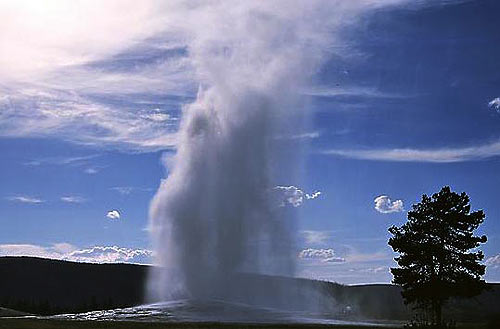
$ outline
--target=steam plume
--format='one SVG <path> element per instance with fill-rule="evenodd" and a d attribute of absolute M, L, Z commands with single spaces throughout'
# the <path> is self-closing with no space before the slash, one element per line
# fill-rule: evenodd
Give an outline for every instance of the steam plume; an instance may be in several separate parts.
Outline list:
<path fill-rule="evenodd" d="M 184 40 L 200 86 L 196 101 L 184 107 L 176 155 L 168 165 L 169 175 L 162 183 L 152 202 L 150 212 L 152 232 L 157 263 L 168 271 L 157 272 L 150 283 L 156 298 L 167 299 L 179 297 L 209 297 L 229 286 L 227 280 L 233 273 L 246 272 L 293 275 L 296 255 L 293 248 L 294 220 L 292 208 L 275 206 L 266 195 L 276 184 L 278 177 L 290 178 L 295 172 L 297 148 L 290 144 L 290 140 L 276 137 L 296 133 L 301 128 L 299 124 L 304 115 L 298 91 L 308 80 L 324 56 L 327 44 L 332 42 L 329 34 L 339 23 L 339 15 L 349 15 L 364 2 L 338 1 L 286 1 L 199 1 L 169 5 L 170 27 L 181 35 Z"/>

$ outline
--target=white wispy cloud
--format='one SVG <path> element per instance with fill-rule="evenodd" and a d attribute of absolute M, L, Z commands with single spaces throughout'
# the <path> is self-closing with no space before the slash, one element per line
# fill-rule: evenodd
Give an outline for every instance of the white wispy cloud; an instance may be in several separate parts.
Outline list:
<path fill-rule="evenodd" d="M 159 108 L 136 110 L 142 95 L 183 96 L 192 94 L 191 72 L 187 58 L 182 54 L 183 44 L 179 35 L 164 32 L 165 27 L 169 27 L 166 6 L 154 0 L 134 1 L 129 0 L 100 2 L 92 0 L 85 2 L 74 1 L 40 0 L 35 3 L 24 0 L 0 1 L 0 47 L 4 50 L 0 57 L 0 136 L 17 137 L 54 137 L 81 144 L 122 149 L 128 151 L 153 151 L 174 147 L 176 119 L 168 112 L 175 102 L 170 100 L 166 111 Z M 141 59 L 160 53 L 172 54 L 154 57 L 146 64 L 139 64 Z M 120 101 L 104 101 L 112 96 Z"/>
<path fill-rule="evenodd" d="M 57 243 L 49 246 L 44 246 L 28 244 L 0 244 L 0 256 L 28 256 L 80 262 L 99 263 L 137 263 L 148 264 L 152 263 L 152 251 L 147 249 L 136 249 L 113 246 L 95 246 L 90 248 L 82 249 L 67 243 Z"/>
<path fill-rule="evenodd" d="M 127 186 L 119 186 L 115 187 L 112 187 L 109 189 L 118 192 L 120 194 L 125 195 L 129 195 L 134 189 L 133 187 Z"/>
<path fill-rule="evenodd" d="M 299 188 L 294 186 L 274 186 L 274 191 L 278 192 L 277 198 L 278 196 L 280 206 L 290 205 L 294 207 L 298 207 L 302 205 L 306 200 L 310 200 L 318 198 L 321 194 L 321 192 L 317 191 L 310 193 L 306 193 Z"/>
<path fill-rule="evenodd" d="M 121 215 L 119 211 L 117 210 L 111 210 L 107 212 L 106 217 L 113 220 L 118 219 L 122 218 L 121 217 Z"/>
<path fill-rule="evenodd" d="M 389 213 L 400 212 L 404 211 L 404 207 L 403 202 L 402 200 L 396 200 L 392 201 L 388 196 L 384 195 L 380 195 L 374 199 L 375 207 L 374 205 L 375 210 L 381 213 Z"/>
<path fill-rule="evenodd" d="M 320 132 L 318 131 L 312 131 L 311 132 L 307 132 L 296 134 L 289 137 L 292 139 L 314 139 L 320 137 Z"/>
<path fill-rule="evenodd" d="M 296 140 L 305 139 L 312 139 L 319 138 L 320 136 L 320 132 L 318 131 L 308 131 L 304 132 L 300 132 L 288 135 L 280 135 L 275 138 L 280 139 L 289 139 L 293 140 L 298 139 Z"/>
<path fill-rule="evenodd" d="M 68 157 L 53 157 L 41 158 L 29 161 L 23 164 L 30 166 L 51 165 L 66 165 L 79 166 L 87 164 L 89 160 L 93 159 L 100 156 L 99 154 L 91 154 L 87 155 Z"/>
<path fill-rule="evenodd" d="M 132 193 L 133 192 L 143 192 L 152 191 L 152 189 L 150 188 L 137 187 L 129 186 L 117 186 L 109 188 L 111 190 L 117 192 L 122 195 L 128 195 Z"/>
<path fill-rule="evenodd" d="M 129 0 L 119 1 L 112 0 L 104 2 L 92 0 L 83 3 L 72 1 L 45 0 L 34 2 L 27 0 L 10 0 L 0 2 L 2 41 L 5 51 L 0 54 L 0 74 L 11 79 L 27 79 L 33 75 L 38 77 L 45 73 L 67 66 L 82 64 L 115 54 L 126 48 L 134 45 L 137 41 L 151 36 L 160 30 L 164 23 L 159 21 L 155 12 L 158 8 L 155 2 L 147 0 L 139 2 Z"/>
<path fill-rule="evenodd" d="M 408 95 L 403 95 L 386 93 L 381 91 L 376 88 L 372 87 L 346 86 L 336 85 L 338 86 L 315 86 L 302 91 L 302 94 L 310 96 L 321 97 L 330 97 L 353 96 L 357 97 L 378 98 L 399 98 L 408 97 Z"/>
<path fill-rule="evenodd" d="M 500 254 L 497 254 L 497 255 L 487 258 L 484 263 L 489 267 L 496 268 L 500 268 Z"/>
<path fill-rule="evenodd" d="M 186 50 L 193 31 L 204 29 L 206 13 L 223 8 L 223 12 L 228 10 L 216 1 L 196 5 L 201 10 L 194 10 L 181 1 L 134 0 L 82 1 L 38 0 L 0 0 L 0 47 L 3 51 L 0 56 L 0 136 L 17 137 L 49 137 L 100 148 L 113 148 L 125 151 L 145 152 L 176 148 L 178 117 L 172 113 L 196 93 L 198 83 L 195 78 L 203 81 L 203 72 L 195 72 L 193 63 L 197 58 L 190 58 Z M 341 39 L 330 34 L 339 26 L 350 24 L 367 11 L 388 6 L 414 3 L 407 0 L 361 0 L 357 1 L 323 1 L 317 22 L 327 20 L 330 31 L 300 30 L 305 34 L 311 34 L 311 40 L 326 38 L 337 56 L 352 56 L 353 51 L 347 47 L 336 47 Z M 257 12 L 269 4 L 235 0 L 231 5 L 231 12 L 238 14 L 249 10 Z M 148 95 L 161 95 L 166 104 L 151 109 L 138 107 L 142 102 L 147 103 Z M 359 86 L 342 89 L 341 94 L 378 94 L 374 89 L 360 90 Z M 327 95 L 338 94 L 338 90 L 317 89 L 304 92 L 313 95 Z M 307 133 L 299 138 L 317 138 L 317 133 Z M 282 8 L 292 7 L 284 0 Z M 288 15 L 285 9 L 279 15 Z"/>
<path fill-rule="evenodd" d="M 38 90 L 34 95 L 26 92 L 21 95 L 18 89 L 15 93 L 10 93 L 8 103 L 0 104 L 0 136 L 15 137 L 56 137 L 79 144 L 101 147 L 110 147 L 119 149 L 141 151 L 154 151 L 174 147 L 176 139 L 175 134 L 177 122 L 169 120 L 152 120 L 148 114 L 131 108 L 96 102 L 72 92 L 43 92 L 42 96 Z M 154 112 L 149 114 L 156 118 L 163 114 Z"/>
<path fill-rule="evenodd" d="M 63 196 L 59 199 L 61 199 L 61 201 L 69 203 L 83 203 L 87 201 L 88 200 L 80 196 Z"/>
<path fill-rule="evenodd" d="M 408 162 L 418 162 L 447 163 L 482 160 L 493 157 L 500 156 L 500 141 L 491 143 L 461 148 L 420 149 L 406 148 L 384 149 L 360 150 L 347 149 L 343 150 L 337 149 L 325 150 L 320 153 L 346 158 L 364 160 L 385 161 Z"/>
<path fill-rule="evenodd" d="M 322 245 L 326 243 L 330 237 L 331 236 L 330 232 L 326 231 L 305 230 L 300 231 L 300 233 L 303 237 L 306 243 L 309 244 L 318 245 Z"/>
<path fill-rule="evenodd" d="M 497 97 L 495 98 L 488 103 L 488 106 L 498 111 L 500 111 L 500 97 Z"/>
<path fill-rule="evenodd" d="M 304 260 L 318 260 L 325 263 L 341 263 L 346 262 L 344 258 L 336 256 L 335 252 L 332 248 L 326 249 L 320 249 L 308 248 L 299 252 L 298 257 Z"/>
<path fill-rule="evenodd" d="M 84 169 L 84 173 L 91 175 L 95 174 L 99 172 L 99 169 L 94 167 L 91 167 Z"/>
<path fill-rule="evenodd" d="M 19 195 L 21 196 L 15 196 L 7 197 L 8 200 L 13 201 L 25 203 L 37 204 L 44 203 L 45 201 L 45 200 L 35 197 L 28 196 L 24 195 Z"/>
<path fill-rule="evenodd" d="M 385 266 L 379 266 L 375 267 L 353 268 L 349 269 L 350 272 L 372 273 L 389 272 L 389 267 Z"/>

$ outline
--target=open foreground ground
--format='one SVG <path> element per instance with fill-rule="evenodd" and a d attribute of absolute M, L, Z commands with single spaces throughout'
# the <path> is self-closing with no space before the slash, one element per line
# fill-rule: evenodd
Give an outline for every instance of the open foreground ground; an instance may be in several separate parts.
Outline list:
<path fill-rule="evenodd" d="M 327 328 L 338 329 L 385 328 L 402 328 L 397 326 L 375 325 L 366 326 L 352 325 L 335 325 L 313 324 L 257 324 L 235 323 L 221 323 L 211 322 L 203 323 L 199 322 L 183 323 L 177 323 L 173 322 L 169 323 L 140 322 L 126 321 L 78 321 L 34 319 L 0 319 L 0 329 L 82 329 L 158 329 L 162 328 L 167 329 L 243 329 L 315 329 Z M 456 329 L 487 329 L 496 327 L 483 324 L 469 324 L 465 325 L 458 325 Z"/>
<path fill-rule="evenodd" d="M 369 328 L 365 326 L 337 325 L 305 324 L 256 324 L 234 323 L 220 323 L 212 322 L 202 323 L 198 322 L 184 323 L 165 323 L 145 322 L 123 321 L 79 321 L 57 320 L 23 319 L 0 319 L 0 329 L 29 329 L 33 328 L 42 329 L 85 329 L 89 328 L 96 329 L 137 329 L 141 328 L 150 329 L 158 329 L 162 328 L 169 329 L 231 329 L 235 328 L 242 329 L 258 329 L 262 328 L 277 329 L 293 329 L 297 328 L 310 329 L 330 328 L 341 329 L 346 329 Z M 393 326 L 389 327 L 385 326 L 377 326 L 377 328 L 398 328 Z"/>

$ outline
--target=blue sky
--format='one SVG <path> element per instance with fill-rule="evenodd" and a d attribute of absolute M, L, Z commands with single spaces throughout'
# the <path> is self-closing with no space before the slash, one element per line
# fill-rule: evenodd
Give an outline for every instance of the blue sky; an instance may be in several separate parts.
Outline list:
<path fill-rule="evenodd" d="M 432 194 L 444 185 L 469 193 L 473 209 L 485 209 L 486 220 L 480 231 L 489 237 L 483 248 L 488 264 L 487 281 L 500 281 L 500 205 L 497 201 L 500 183 L 500 106 L 493 101 L 500 96 L 500 22 L 497 16 L 500 5 L 494 1 L 450 1 L 407 3 L 403 1 L 365 1 L 372 9 L 358 11 L 356 19 L 341 18 L 327 59 L 313 76 L 313 82 L 302 91 L 309 119 L 307 130 L 298 133 L 297 141 L 304 149 L 304 165 L 299 176 L 279 184 L 298 187 L 305 193 L 322 192 L 318 197 L 302 200 L 294 210 L 298 212 L 298 275 L 347 283 L 389 282 L 393 255 L 387 244 L 389 226 L 403 224 L 406 212 L 424 193 Z M 148 262 L 151 247 L 148 230 L 148 210 L 150 201 L 163 178 L 169 175 L 163 164 L 175 153 L 175 133 L 179 127 L 182 106 L 194 101 L 198 85 L 188 61 L 189 53 L 181 40 L 163 29 L 162 17 L 157 17 L 154 3 L 135 4 L 131 1 L 127 10 L 110 2 L 104 6 L 91 29 L 78 26 L 56 38 L 24 45 L 15 36 L 25 34 L 56 12 L 60 3 L 40 11 L 7 5 L 12 12 L 31 16 L 33 27 L 10 21 L 10 32 L 0 34 L 0 43 L 11 50 L 7 58 L 0 56 L 0 195 L 0 254 L 26 254 L 79 260 Z M 67 11 L 63 23 L 75 16 L 74 8 L 62 8 Z M 386 195 L 385 203 L 375 209 L 375 198 Z M 110 14 L 119 17 L 110 24 L 106 19 Z M 86 37 L 91 46 L 74 41 Z M 120 216 L 106 216 L 115 209 Z"/>

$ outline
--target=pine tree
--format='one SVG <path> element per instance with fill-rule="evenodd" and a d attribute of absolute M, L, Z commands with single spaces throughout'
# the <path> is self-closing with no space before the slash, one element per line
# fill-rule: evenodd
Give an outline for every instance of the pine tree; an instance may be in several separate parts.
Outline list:
<path fill-rule="evenodd" d="M 449 186 L 444 186 L 439 193 L 433 194 L 431 198 L 424 194 L 420 202 L 412 206 L 412 210 L 408 212 L 408 221 L 400 227 L 393 226 L 388 229 L 393 236 L 389 239 L 389 244 L 399 255 L 395 259 L 400 267 L 391 269 L 394 283 L 402 286 L 402 295 L 406 304 L 413 304 L 416 309 L 430 315 L 430 321 L 432 325 L 439 326 L 443 325 L 442 314 L 443 305 L 451 297 L 471 297 L 477 295 L 486 288 L 486 284 L 482 277 L 485 272 L 485 266 L 480 263 L 484 256 L 482 251 L 475 249 L 487 241 L 486 236 L 475 236 L 474 232 L 484 220 L 485 215 L 482 210 L 470 212 L 469 198 L 465 192 L 458 194 L 451 191 Z"/>

